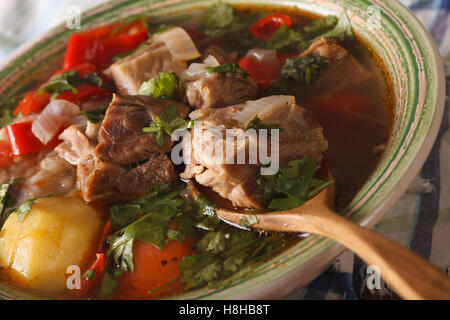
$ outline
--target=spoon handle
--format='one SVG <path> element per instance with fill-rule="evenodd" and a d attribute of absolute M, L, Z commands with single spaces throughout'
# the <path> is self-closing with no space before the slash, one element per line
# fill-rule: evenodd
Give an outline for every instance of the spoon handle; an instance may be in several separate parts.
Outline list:
<path fill-rule="evenodd" d="M 321 214 L 315 214 L 312 212 L 306 214 L 311 221 L 311 224 L 316 233 L 334 240 L 342 244 L 359 256 L 367 263 L 378 267 L 383 278 L 403 299 L 450 299 L 450 279 L 441 271 L 411 251 L 376 233 L 366 228 L 360 226 L 326 208 L 321 208 Z M 307 218 L 303 215 L 303 219 Z"/>
<path fill-rule="evenodd" d="M 308 203 L 296 213 L 296 209 L 284 212 L 260 214 L 240 214 L 240 220 L 246 216 L 254 216 L 259 221 L 251 227 L 255 229 L 270 231 L 307 232 L 318 234 L 332 239 L 340 243 L 358 255 L 367 263 L 378 267 L 382 278 L 404 299 L 450 299 L 450 279 L 441 271 L 414 253 L 366 228 L 361 227 L 350 220 L 325 207 L 309 207 Z M 235 214 L 219 210 L 218 214 L 222 219 L 237 222 Z"/>

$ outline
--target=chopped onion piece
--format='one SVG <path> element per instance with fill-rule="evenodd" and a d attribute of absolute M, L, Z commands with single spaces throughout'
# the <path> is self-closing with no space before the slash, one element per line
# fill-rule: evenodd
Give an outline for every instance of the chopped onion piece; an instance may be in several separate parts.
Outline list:
<path fill-rule="evenodd" d="M 197 58 L 201 55 L 198 51 L 194 43 L 188 34 L 183 28 L 179 27 L 174 27 L 162 33 L 153 35 L 153 41 L 160 41 L 165 43 L 169 50 L 174 60 L 180 60 L 185 61 Z"/>
<path fill-rule="evenodd" d="M 205 68 L 209 66 L 211 67 L 215 67 L 220 65 L 216 58 L 214 56 L 210 55 L 208 57 L 204 59 L 203 63 L 193 63 L 189 65 L 188 69 L 187 69 L 182 73 L 181 78 L 182 81 L 194 81 L 199 79 L 203 77 L 206 73 Z"/>
<path fill-rule="evenodd" d="M 32 132 L 43 144 L 47 144 L 69 120 L 76 116 L 80 114 L 80 108 L 75 104 L 65 100 L 54 100 L 49 103 L 39 115 L 32 125 Z"/>
<path fill-rule="evenodd" d="M 254 117 L 256 115 L 262 120 L 268 117 L 274 112 L 278 112 L 281 106 L 285 105 L 289 105 L 295 104 L 295 97 L 286 95 L 273 95 L 256 100 L 252 101 L 247 101 L 245 104 L 245 108 L 234 114 L 233 113 L 233 118 L 244 124 L 245 128 L 248 124 Z"/>

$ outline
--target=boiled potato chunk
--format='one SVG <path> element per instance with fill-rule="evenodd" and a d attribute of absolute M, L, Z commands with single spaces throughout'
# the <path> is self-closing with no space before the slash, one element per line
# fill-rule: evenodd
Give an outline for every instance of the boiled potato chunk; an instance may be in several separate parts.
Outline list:
<path fill-rule="evenodd" d="M 104 214 L 86 204 L 82 199 L 75 197 L 53 196 L 36 200 L 31 210 L 23 221 L 19 222 L 16 213 L 11 214 L 0 232 L 0 265 L 3 276 L 16 284 L 48 293 L 62 293 L 67 291 L 66 278 L 66 271 L 69 266 L 74 265 L 79 266 L 81 271 L 86 270 L 95 255 L 96 247 L 100 238 L 105 220 Z"/>

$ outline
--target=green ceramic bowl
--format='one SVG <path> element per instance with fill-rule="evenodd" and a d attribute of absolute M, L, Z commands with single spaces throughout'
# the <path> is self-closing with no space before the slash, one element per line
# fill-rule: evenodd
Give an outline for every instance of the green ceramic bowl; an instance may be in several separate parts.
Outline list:
<path fill-rule="evenodd" d="M 249 5 L 268 5 L 277 7 L 294 8 L 325 15 L 339 15 L 343 8 L 347 10 L 355 32 L 371 46 L 385 63 L 394 88 L 396 107 L 392 133 L 384 156 L 371 176 L 351 202 L 345 213 L 348 218 L 367 227 L 373 227 L 401 196 L 420 169 L 432 147 L 442 118 L 445 95 L 443 66 L 434 42 L 411 12 L 397 1 L 365 0 L 235 0 L 230 3 Z M 237 281 L 226 287 L 214 290 L 204 289 L 187 293 L 176 298 L 191 299 L 243 299 L 282 298 L 295 289 L 307 284 L 327 268 L 330 264 L 345 248 L 330 239 L 312 235 L 294 247 L 257 268 L 251 276 Z M 60 65 L 67 41 L 72 32 L 64 24 L 55 28 L 40 38 L 19 48 L 0 68 L 0 105 L 4 106 L 13 96 L 24 93 L 38 82 L 47 79 Z M 198 20 L 188 15 L 197 13 L 199 8 L 210 6 L 214 1 L 202 0 L 125 0 L 112 1 L 85 12 L 82 16 L 82 30 L 118 21 L 132 15 L 146 15 L 154 18 L 155 22 L 177 20 L 195 24 Z M 3 283 L 0 287 L 0 298 L 9 299 L 46 298 Z"/>

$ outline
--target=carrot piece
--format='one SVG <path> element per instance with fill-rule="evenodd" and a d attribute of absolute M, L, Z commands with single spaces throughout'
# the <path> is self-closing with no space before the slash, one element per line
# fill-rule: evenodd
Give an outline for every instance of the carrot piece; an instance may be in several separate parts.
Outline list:
<path fill-rule="evenodd" d="M 134 240 L 133 252 L 135 269 L 134 273 L 130 272 L 125 273 L 120 280 L 120 284 L 113 296 L 114 299 L 140 299 L 159 298 L 182 291 L 183 284 L 175 280 L 180 276 L 180 271 L 177 267 L 183 256 L 194 254 L 190 248 L 194 243 L 194 239 L 187 239 L 181 242 L 170 240 L 166 246 L 161 250 L 151 244 L 138 240 Z M 153 290 L 159 288 L 150 294 L 149 291 Z"/>

